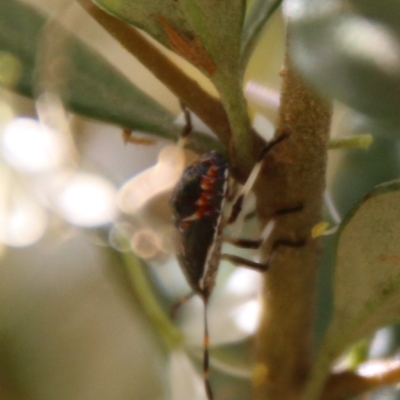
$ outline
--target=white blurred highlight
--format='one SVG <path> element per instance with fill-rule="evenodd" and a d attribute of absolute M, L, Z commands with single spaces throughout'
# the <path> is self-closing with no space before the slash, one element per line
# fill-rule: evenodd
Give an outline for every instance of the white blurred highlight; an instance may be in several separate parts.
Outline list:
<path fill-rule="evenodd" d="M 263 138 L 266 142 L 270 141 L 273 137 L 274 136 L 275 128 L 274 126 L 267 118 L 260 114 L 256 114 L 253 119 L 252 123 L 253 127 L 261 138 Z"/>
<path fill-rule="evenodd" d="M 309 6 L 308 3 L 303 0 L 290 0 L 292 1 L 283 2 L 282 7 L 283 15 L 293 23 L 303 23 L 310 22 L 314 20 L 320 20 L 336 14 L 341 16 L 343 13 L 343 6 L 339 1 L 334 1 L 314 2 L 312 7 Z"/>
<path fill-rule="evenodd" d="M 47 213 L 37 204 L 21 195 L 11 198 L 12 194 L 4 190 L 4 187 L 0 187 L 0 243 L 12 247 L 22 247 L 31 245 L 38 241 L 43 235 L 47 227 L 48 219 Z"/>
<path fill-rule="evenodd" d="M 156 165 L 139 174 L 124 184 L 119 191 L 117 200 L 119 208 L 126 213 L 132 214 L 136 212 L 152 198 L 174 187 L 180 178 L 184 168 L 185 162 L 185 158 L 183 150 L 176 146 L 167 146 L 160 152 Z"/>
<path fill-rule="evenodd" d="M 280 104 L 280 94 L 277 90 L 272 89 L 253 81 L 249 81 L 245 88 L 245 94 L 247 95 L 248 99 L 259 105 L 263 107 L 269 108 L 273 110 L 277 110 Z"/>
<path fill-rule="evenodd" d="M 258 294 L 261 288 L 262 276 L 258 271 L 254 271 L 249 269 L 239 268 L 233 272 L 227 281 L 226 286 L 227 291 L 241 297 L 248 296 L 252 296 Z"/>
<path fill-rule="evenodd" d="M 66 155 L 65 149 L 62 141 L 56 132 L 42 125 L 36 120 L 29 118 L 15 118 L 5 126 L 2 136 L 1 144 L 5 160 L 13 167 L 24 172 L 31 172 L 35 173 L 42 172 L 58 167 L 62 162 Z"/>
<path fill-rule="evenodd" d="M 235 323 L 239 329 L 246 333 L 250 335 L 256 332 L 258 327 L 260 318 L 261 310 L 261 305 L 259 301 L 255 299 L 248 301 L 238 308 L 235 314 L 234 319 Z"/>
<path fill-rule="evenodd" d="M 337 46 L 341 47 L 348 52 L 350 57 L 360 58 L 366 61 L 377 65 L 388 73 L 398 75 L 398 66 L 400 63 L 400 43 L 395 39 L 395 35 L 383 25 L 358 17 L 353 18 L 348 18 L 340 23 L 337 27 L 334 38 Z"/>
<path fill-rule="evenodd" d="M 331 217 L 336 224 L 340 224 L 342 220 L 342 219 L 338 211 L 334 201 L 329 191 L 325 189 L 323 197 L 324 203 Z"/>
<path fill-rule="evenodd" d="M 64 179 L 56 195 L 55 203 L 57 210 L 66 221 L 72 224 L 83 227 L 91 227 L 100 226 L 111 222 L 116 217 L 116 191 L 113 185 L 108 181 L 96 175 L 85 173 L 76 173 Z"/>
<path fill-rule="evenodd" d="M 262 281 L 262 275 L 258 272 L 243 268 L 234 271 L 227 281 L 226 288 L 227 292 L 231 293 L 240 298 L 249 298 L 244 303 L 239 305 L 232 310 L 232 317 L 237 328 L 249 335 L 254 333 L 258 327 L 261 309 L 261 305 L 258 299 L 258 295 L 261 289 Z"/>
<path fill-rule="evenodd" d="M 245 339 L 250 335 L 254 333 L 258 326 L 261 307 L 259 300 L 259 295 L 262 282 L 262 276 L 259 272 L 248 269 L 241 268 L 234 271 L 228 279 L 223 289 L 223 293 L 216 293 L 208 309 L 209 326 L 211 339 L 210 346 L 224 345 L 237 342 Z M 201 346 L 203 339 L 203 305 L 198 295 L 185 305 L 182 310 L 182 330 L 185 335 L 185 343 L 190 346 Z"/>
<path fill-rule="evenodd" d="M 386 374 L 393 370 L 400 368 L 400 359 L 382 360 L 376 359 L 378 360 L 371 360 L 364 363 L 360 365 L 357 369 L 358 374 L 364 377 L 376 377 L 382 374 Z"/>
<path fill-rule="evenodd" d="M 39 95 L 35 103 L 37 112 L 39 119 L 43 126 L 46 126 L 54 130 L 52 131 L 58 134 L 62 139 L 65 150 L 65 153 L 68 153 L 69 160 L 77 163 L 79 156 L 75 146 L 73 136 L 70 129 L 70 125 L 64 105 L 64 104 L 59 95 L 50 91 L 46 91 Z"/>

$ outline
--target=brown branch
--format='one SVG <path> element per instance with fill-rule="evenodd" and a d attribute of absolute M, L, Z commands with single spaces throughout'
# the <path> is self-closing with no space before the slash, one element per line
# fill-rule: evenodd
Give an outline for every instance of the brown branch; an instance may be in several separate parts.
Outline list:
<path fill-rule="evenodd" d="M 262 220 L 266 221 L 274 211 L 303 204 L 305 209 L 297 213 L 281 217 L 273 239 L 307 240 L 305 245 L 300 248 L 281 247 L 272 264 L 271 268 L 265 275 L 265 289 L 263 295 L 264 312 L 256 343 L 256 361 L 265 371 L 264 378 L 255 383 L 255 399 L 260 400 L 287 400 L 298 399 L 308 374 L 310 365 L 317 269 L 320 249 L 318 241 L 310 238 L 311 228 L 320 221 L 325 183 L 325 173 L 331 113 L 331 105 L 311 91 L 294 71 L 287 56 L 282 74 L 283 82 L 278 128 L 278 133 L 287 133 L 290 137 L 274 150 L 274 161 L 266 160 L 264 181 L 257 186 L 259 203 L 258 207 Z"/>
<path fill-rule="evenodd" d="M 227 146 L 230 138 L 230 129 L 227 117 L 224 109 L 220 101 L 202 89 L 197 82 L 186 75 L 171 60 L 152 44 L 136 29 L 101 10 L 89 0 L 76 0 L 104 29 L 105 29 L 129 52 L 143 64 L 147 68 L 198 116 L 217 134 L 223 143 Z"/>
<path fill-rule="evenodd" d="M 383 386 L 398 384 L 400 381 L 400 360 L 393 361 L 389 360 L 386 366 L 383 366 L 382 371 L 371 376 L 362 376 L 354 372 L 349 372 L 349 371 L 333 374 L 330 377 L 321 396 L 321 400 L 342 400 L 354 397 Z"/>

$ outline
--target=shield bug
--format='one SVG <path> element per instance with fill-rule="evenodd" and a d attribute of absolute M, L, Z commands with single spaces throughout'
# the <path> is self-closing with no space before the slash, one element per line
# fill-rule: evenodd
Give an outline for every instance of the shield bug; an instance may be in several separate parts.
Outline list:
<path fill-rule="evenodd" d="M 216 151 L 210 151 L 202 155 L 192 164 L 187 167 L 173 192 L 170 203 L 173 211 L 174 222 L 178 232 L 176 250 L 179 263 L 188 282 L 192 289 L 192 293 L 184 297 L 184 302 L 197 293 L 204 302 L 204 347 L 203 370 L 206 393 L 209 400 L 213 400 L 213 394 L 209 380 L 209 337 L 207 319 L 207 305 L 215 284 L 219 263 L 223 258 L 237 265 L 248 267 L 263 272 L 269 268 L 271 257 L 279 245 L 300 246 L 305 242 L 293 242 L 282 240 L 275 242 L 272 247 L 271 255 L 266 262 L 260 263 L 229 254 L 221 254 L 222 243 L 230 243 L 239 247 L 258 249 L 273 230 L 277 216 L 288 213 L 299 211 L 302 207 L 280 210 L 276 213 L 264 229 L 260 239 L 256 240 L 241 239 L 229 237 L 223 235 L 224 228 L 236 221 L 241 211 L 244 198 L 251 190 L 259 174 L 265 156 L 279 143 L 288 137 L 283 134 L 267 144 L 261 152 L 255 165 L 246 182 L 234 199 L 229 213 L 225 213 L 229 195 L 233 195 L 229 183 L 229 174 L 228 163 L 222 155 Z M 186 123 L 182 133 L 181 144 L 185 141 L 191 130 L 191 124 L 189 111 L 183 107 Z"/>

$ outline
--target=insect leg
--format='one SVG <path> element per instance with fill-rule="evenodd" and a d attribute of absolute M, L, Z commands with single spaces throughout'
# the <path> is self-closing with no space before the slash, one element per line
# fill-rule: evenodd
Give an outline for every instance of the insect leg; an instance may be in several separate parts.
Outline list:
<path fill-rule="evenodd" d="M 261 263 L 246 259 L 235 255 L 224 253 L 220 255 L 221 260 L 226 260 L 237 266 L 241 266 L 249 268 L 261 272 L 265 272 L 269 267 L 271 256 L 268 259 L 266 263 Z"/>
<path fill-rule="evenodd" d="M 222 242 L 229 243 L 238 247 L 252 249 L 258 249 L 268 238 L 272 232 L 276 224 L 276 219 L 274 218 L 267 223 L 262 232 L 259 239 L 254 240 L 250 239 L 244 239 L 227 236 L 222 236 Z"/>
<path fill-rule="evenodd" d="M 294 207 L 286 208 L 285 208 L 275 211 L 274 216 L 274 217 L 278 217 L 284 215 L 292 213 L 295 213 L 300 211 L 303 210 L 304 206 L 303 204 L 300 204 Z"/>
<path fill-rule="evenodd" d="M 256 240 L 247 239 L 243 239 L 225 236 L 223 236 L 222 238 L 222 242 L 231 244 L 237 247 L 251 249 L 258 249 L 261 245 L 264 242 L 260 239 Z"/>
<path fill-rule="evenodd" d="M 204 351 L 203 360 L 203 375 L 205 387 L 206 392 L 208 400 L 213 400 L 214 398 L 211 386 L 209 380 L 209 374 L 210 370 L 209 365 L 209 344 L 210 340 L 209 339 L 208 322 L 207 309 L 208 309 L 207 305 L 208 303 L 206 299 L 204 301 L 204 334 L 203 347 Z"/>
<path fill-rule="evenodd" d="M 237 238 L 228 236 L 223 236 L 222 241 L 226 243 L 229 243 L 238 247 L 252 249 L 257 249 L 268 239 L 274 228 L 276 224 L 277 219 L 281 216 L 286 214 L 293 213 L 300 211 L 304 208 L 302 204 L 295 207 L 287 208 L 276 211 L 273 216 L 270 220 L 265 226 L 261 234 L 259 239 L 255 240 Z"/>
<path fill-rule="evenodd" d="M 241 189 L 235 200 L 227 223 L 231 224 L 235 222 L 242 208 L 243 203 L 244 199 L 252 189 L 257 178 L 261 170 L 262 164 L 265 157 L 277 144 L 286 139 L 289 136 L 284 134 L 279 136 L 267 144 L 260 153 L 256 163 L 253 168 L 247 180 Z"/>
<path fill-rule="evenodd" d="M 241 266 L 256 270 L 260 272 L 264 272 L 268 270 L 270 266 L 272 260 L 275 255 L 278 248 L 282 246 L 293 247 L 300 247 L 304 246 L 305 242 L 304 240 L 296 242 L 288 240 L 277 240 L 274 244 L 271 252 L 267 260 L 263 263 L 257 262 L 240 257 L 235 255 L 229 254 L 221 254 L 220 258 L 229 261 L 234 265 Z"/>
<path fill-rule="evenodd" d="M 174 319 L 177 312 L 181 306 L 187 303 L 190 299 L 196 295 L 196 292 L 194 291 L 191 292 L 181 298 L 173 304 L 170 310 L 170 318 L 173 319 Z"/>
<path fill-rule="evenodd" d="M 203 298 L 204 306 L 204 325 L 203 348 L 203 376 L 206 394 L 208 400 L 214 400 L 212 389 L 209 380 L 210 365 L 209 364 L 209 342 L 210 344 L 208 325 L 208 316 L 207 312 L 208 308 L 208 302 L 207 298 Z M 194 290 L 187 295 L 182 298 L 176 303 L 173 306 L 170 313 L 172 319 L 178 309 L 178 308 L 184 304 L 192 298 L 196 293 Z"/>
<path fill-rule="evenodd" d="M 280 216 L 301 211 L 303 208 L 302 204 L 295 207 L 281 209 L 275 212 L 273 216 L 265 226 L 261 234 L 260 239 L 254 240 L 235 238 L 224 236 L 223 241 L 234 245 L 238 247 L 252 249 L 258 249 L 263 243 L 267 241 L 274 229 L 278 218 Z M 240 265 L 263 272 L 267 270 L 272 259 L 278 247 L 282 246 L 295 247 L 300 247 L 304 245 L 305 241 L 303 240 L 297 242 L 283 239 L 279 239 L 274 242 L 270 255 L 265 263 L 261 263 L 246 259 L 235 255 L 225 254 L 221 254 L 221 258 L 229 261 L 236 265 Z"/>
<path fill-rule="evenodd" d="M 181 132 L 180 138 L 178 142 L 178 146 L 184 148 L 187 141 L 187 139 L 189 135 L 192 131 L 193 130 L 190 111 L 184 102 L 180 101 L 180 106 L 184 115 L 185 120 L 185 124 Z"/>

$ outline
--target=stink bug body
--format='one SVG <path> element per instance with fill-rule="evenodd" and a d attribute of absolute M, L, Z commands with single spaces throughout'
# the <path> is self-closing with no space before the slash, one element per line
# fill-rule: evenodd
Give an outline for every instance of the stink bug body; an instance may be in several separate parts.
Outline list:
<path fill-rule="evenodd" d="M 193 292 L 182 300 L 186 301 L 194 294 L 200 295 L 204 303 L 204 351 L 203 370 L 205 386 L 208 399 L 213 400 L 213 395 L 208 378 L 209 372 L 209 356 L 208 352 L 209 340 L 207 321 L 207 307 L 208 301 L 214 287 L 220 259 L 226 259 L 235 264 L 248 267 L 263 272 L 268 269 L 271 257 L 278 245 L 297 246 L 303 245 L 304 241 L 292 243 L 286 240 L 281 240 L 274 243 L 271 255 L 266 262 L 260 263 L 229 254 L 221 254 L 221 246 L 225 242 L 244 248 L 259 248 L 272 231 L 277 216 L 301 210 L 302 206 L 277 211 L 266 226 L 259 240 L 240 239 L 223 236 L 223 231 L 226 226 L 236 221 L 241 209 L 244 197 L 250 192 L 259 174 L 264 157 L 272 148 L 287 137 L 283 135 L 269 142 L 261 152 L 259 158 L 241 191 L 237 194 L 228 214 L 224 213 L 225 205 L 232 191 L 229 187 L 229 175 L 228 164 L 222 155 L 215 151 L 207 152 L 185 170 L 172 195 L 171 202 L 175 225 L 178 231 L 177 258 L 182 269 Z M 183 108 L 186 119 L 186 125 L 182 134 L 183 142 L 191 129 L 190 115 L 187 109 Z"/>
<path fill-rule="evenodd" d="M 196 162 L 187 168 L 174 191 L 171 201 L 176 226 L 179 232 L 179 242 L 177 248 L 177 257 L 188 281 L 193 290 L 206 300 L 209 296 L 214 285 L 219 255 L 222 242 L 221 238 L 222 230 L 222 214 L 228 188 L 228 167 L 226 161 L 221 154 L 215 151 L 211 151 L 202 155 Z"/>

